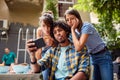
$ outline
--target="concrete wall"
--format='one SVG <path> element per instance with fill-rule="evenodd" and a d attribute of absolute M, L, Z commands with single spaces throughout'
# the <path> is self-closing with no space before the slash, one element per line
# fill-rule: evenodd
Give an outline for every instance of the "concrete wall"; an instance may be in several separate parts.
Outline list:
<path fill-rule="evenodd" d="M 5 2 L 3 1 L 5 0 L 0 0 L 0 19 L 9 19 L 9 13 L 10 15 L 9 10 Z"/>
<path fill-rule="evenodd" d="M 31 32 L 30 36 L 33 36 L 32 30 L 35 29 L 37 28 L 35 27 L 38 27 L 39 16 L 40 16 L 42 11 L 45 6 L 42 5 L 46 3 L 42 2 L 46 0 L 9 0 L 14 2 L 4 2 L 6 1 L 10 1 L 8 0 L 0 0 L 0 19 L 7 19 L 9 21 L 9 25 L 8 26 L 10 27 L 8 31 L 7 30 L 8 35 L 8 39 L 6 40 L 2 40 L 0 39 L 0 64 L 2 61 L 1 59 L 4 53 L 4 48 L 6 47 L 10 48 L 10 50 L 15 52 L 17 55 L 18 36 L 19 32 L 18 34 L 20 28 L 22 27 L 24 30 L 24 34 L 26 29 L 26 28 L 30 28 L 28 29 L 32 31 Z M 88 22 L 90 21 L 89 14 L 89 13 L 84 12 L 80 12 L 81 16 L 83 20 L 84 21 L 88 21 Z M 20 57 L 21 60 L 19 61 L 20 63 L 24 61 L 23 60 L 24 52 L 21 52 Z M 19 46 L 24 49 L 25 47 L 25 41 L 21 41 L 22 44 Z M 40 5 L 36 5 L 36 3 L 32 2 L 28 2 L 30 1 L 42 1 L 38 4 Z M 0 37 L 1 39 L 1 32 L 2 32 L 0 29 Z M 29 26 L 26 24 L 30 24 Z M 23 24 L 22 25 L 22 26 L 19 25 Z M 31 25 L 32 25 L 32 27 L 30 26 Z M 28 61 L 28 58 L 27 59 Z"/>
<path fill-rule="evenodd" d="M 43 7 L 42 5 L 44 4 L 39 5 L 39 7 L 32 3 L 26 2 L 22 3 L 24 2 L 19 2 L 20 1 L 22 0 L 12 0 L 14 1 L 18 1 L 18 2 L 14 2 L 14 4 L 6 4 L 5 0 L 1 0 L 0 1 L 0 19 L 7 19 L 9 22 L 9 30 L 7 31 L 8 35 L 8 39 L 6 40 L 2 40 L 1 38 L 1 34 L 2 30 L 0 30 L 0 64 L 2 61 L 2 57 L 4 53 L 4 48 L 6 47 L 10 48 L 10 50 L 15 52 L 17 55 L 18 36 L 19 32 L 18 34 L 20 28 L 22 27 L 24 30 L 24 34 L 26 31 L 25 32 L 26 28 L 30 28 L 29 29 L 32 33 L 31 32 L 30 36 L 33 36 L 33 34 L 32 30 L 37 28 L 38 26 L 39 17 L 41 14 Z M 19 59 L 19 63 L 22 63 L 24 59 L 23 60 L 24 56 L 23 58 L 24 55 L 24 52 L 20 52 Z M 24 50 L 25 46 L 25 41 L 23 40 L 21 40 L 21 43 L 20 48 L 23 48 Z M 27 63 L 28 61 L 28 56 L 27 58 Z M 18 25 L 21 24 L 22 24 L 22 26 Z M 9 0 L 6 0 L 7 1 Z M 30 26 L 31 25 L 33 26 Z"/>
<path fill-rule="evenodd" d="M 25 25 L 21 23 L 10 23 L 9 28 L 8 32 L 7 30 L 8 39 L 1 39 L 1 35 L 0 38 L 0 63 L 2 63 L 2 57 L 4 53 L 4 48 L 7 47 L 12 51 L 16 53 L 17 56 L 17 52 L 18 48 L 17 50 L 18 44 L 18 37 L 20 29 L 21 27 L 22 29 L 22 30 L 20 34 L 20 40 L 19 38 L 20 42 L 19 49 L 25 49 L 25 44 L 26 32 L 28 28 L 29 30 L 27 38 L 30 39 L 34 38 L 33 37 L 34 31 L 32 30 L 36 30 L 36 27 L 34 26 L 29 25 Z M 19 54 L 18 61 L 19 63 L 23 63 L 24 61 L 24 59 L 25 51 L 20 51 Z M 29 62 L 29 57 L 27 54 L 27 62 Z M 0 35 L 2 31 L 0 29 Z M 22 35 L 23 32 L 23 37 Z"/>
<path fill-rule="evenodd" d="M 79 11 L 81 17 L 84 23 L 85 22 L 91 22 L 90 17 L 90 13 L 88 12 Z"/>
<path fill-rule="evenodd" d="M 10 23 L 11 22 L 21 22 L 25 24 L 30 24 L 35 26 L 39 26 L 38 25 L 39 16 L 41 15 L 41 11 L 43 10 L 43 4 L 41 4 L 38 6 L 37 6 L 34 4 L 27 2 L 19 2 L 19 0 L 18 1 L 13 3 L 13 4 L 8 3 L 7 5 L 5 1 L 6 0 L 0 0 L 0 19 L 8 19 Z M 12 0 L 14 1 L 16 1 L 14 0 Z"/>

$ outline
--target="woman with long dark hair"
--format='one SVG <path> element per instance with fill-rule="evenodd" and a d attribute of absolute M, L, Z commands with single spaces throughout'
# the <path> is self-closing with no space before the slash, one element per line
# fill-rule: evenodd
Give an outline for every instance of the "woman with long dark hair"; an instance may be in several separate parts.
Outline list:
<path fill-rule="evenodd" d="M 113 80 L 113 68 L 111 54 L 108 50 L 105 43 L 104 43 L 99 34 L 91 23 L 85 22 L 87 23 L 83 23 L 79 13 L 77 10 L 73 9 L 68 9 L 70 10 L 66 10 L 65 14 L 65 18 L 66 22 L 71 28 L 72 41 L 73 41 L 76 51 L 81 51 L 81 50 L 85 45 L 87 48 L 88 52 L 90 55 L 92 59 L 92 63 L 94 67 L 94 75 L 93 73 L 94 80 Z"/>

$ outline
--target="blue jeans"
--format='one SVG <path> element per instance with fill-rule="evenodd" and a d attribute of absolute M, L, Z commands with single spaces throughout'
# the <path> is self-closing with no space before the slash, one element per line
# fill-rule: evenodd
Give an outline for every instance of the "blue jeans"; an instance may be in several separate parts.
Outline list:
<path fill-rule="evenodd" d="M 48 79 L 49 75 L 49 68 L 47 69 L 43 71 L 42 70 L 43 80 L 50 80 Z"/>
<path fill-rule="evenodd" d="M 94 65 L 93 79 L 96 80 L 113 80 L 113 67 L 111 53 L 108 51 L 104 51 L 106 52 L 94 55 L 91 55 L 92 61 L 93 67 Z"/>
<path fill-rule="evenodd" d="M 54 79 L 57 80 L 65 80 L 65 78 L 60 78 L 58 79 Z"/>
<path fill-rule="evenodd" d="M 42 71 L 43 79 L 44 80 L 48 80 L 49 79 L 48 76 L 49 78 L 50 69 L 48 67 L 46 70 Z M 45 47 L 42 52 L 42 58 L 44 56 L 46 52 L 50 47 Z"/>

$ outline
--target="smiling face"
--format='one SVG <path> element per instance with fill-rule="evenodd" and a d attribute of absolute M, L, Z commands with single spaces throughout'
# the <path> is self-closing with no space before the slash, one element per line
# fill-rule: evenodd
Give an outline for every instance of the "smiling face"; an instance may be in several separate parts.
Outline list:
<path fill-rule="evenodd" d="M 68 40 L 67 37 L 67 33 L 64 31 L 66 30 L 64 30 L 58 26 L 56 26 L 53 31 L 54 36 L 56 40 L 60 43 L 64 43 Z"/>

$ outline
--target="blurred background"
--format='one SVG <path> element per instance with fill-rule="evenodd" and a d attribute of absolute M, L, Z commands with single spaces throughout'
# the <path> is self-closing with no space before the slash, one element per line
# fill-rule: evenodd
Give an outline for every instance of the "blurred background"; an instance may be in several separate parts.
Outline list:
<path fill-rule="evenodd" d="M 25 62 L 29 63 L 29 58 L 27 54 L 25 45 L 26 41 L 27 40 L 32 38 L 35 39 L 36 37 L 36 30 L 38 26 L 39 28 L 39 17 L 41 16 L 42 12 L 50 10 L 53 12 L 55 20 L 60 19 L 64 20 L 64 13 L 66 9 L 71 8 L 76 8 L 80 12 L 82 20 L 85 22 L 85 21 L 93 23 L 97 29 L 100 33 L 103 39 L 107 44 L 108 48 L 111 50 L 113 58 L 114 61 L 117 56 L 120 56 L 120 16 L 119 11 L 120 13 L 119 5 L 120 7 L 120 1 L 111 1 L 107 0 L 103 2 L 98 2 L 95 0 L 0 0 L 0 59 L 1 59 L 4 53 L 4 48 L 7 47 L 12 51 L 16 53 L 18 59 L 18 63 L 22 63 Z M 0 60 L 0 63 L 2 63 L 2 60 Z M 114 5 L 110 5 L 113 4 L 114 2 Z"/>

